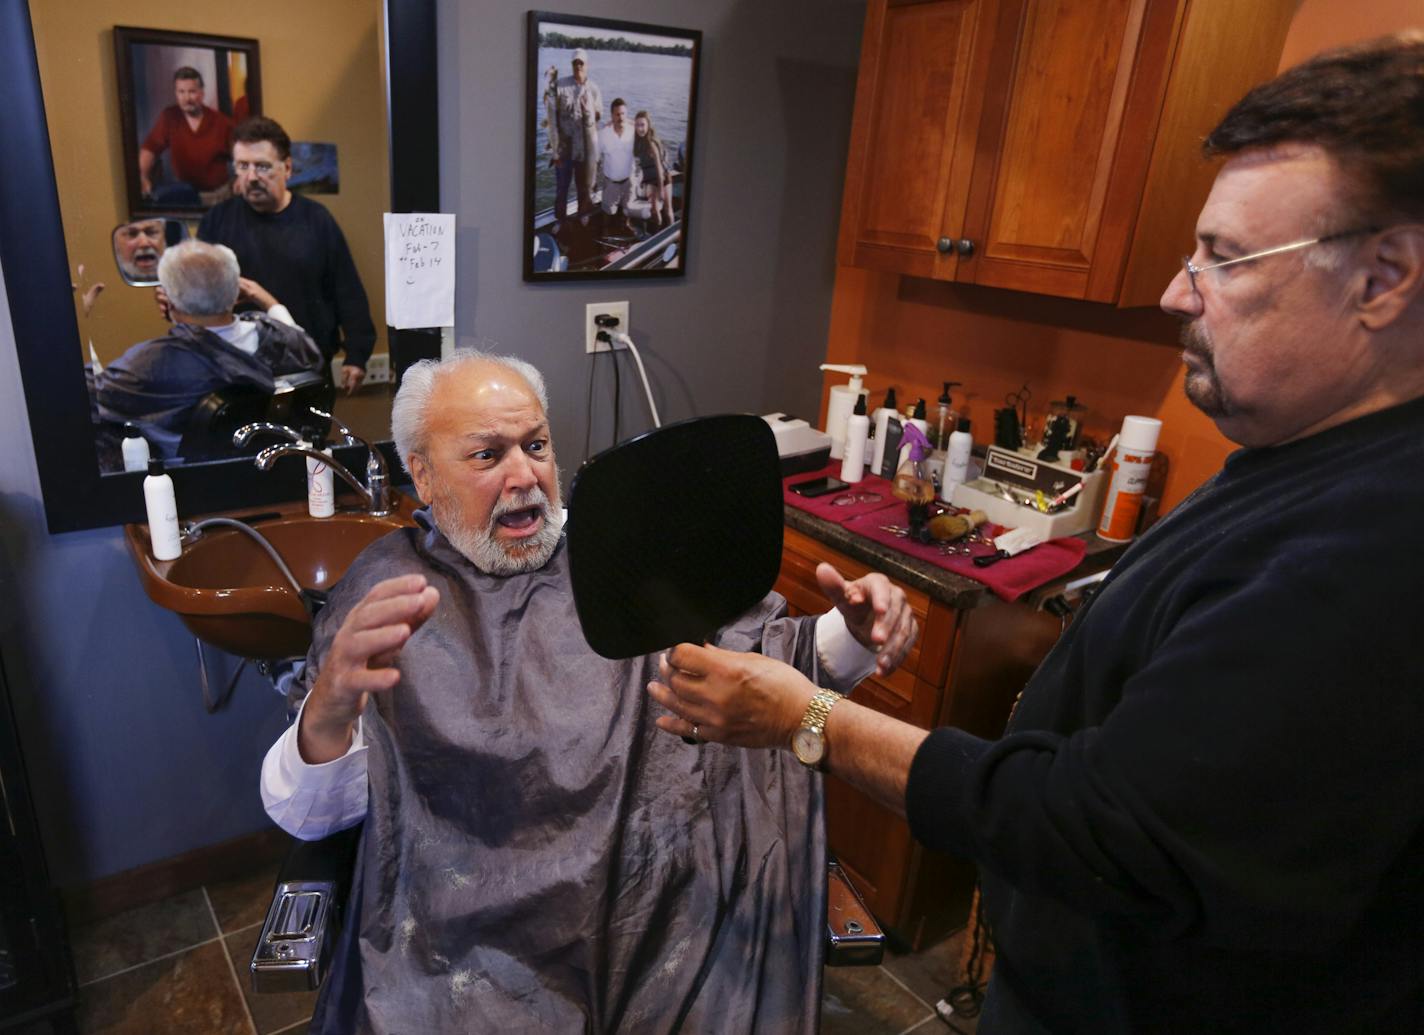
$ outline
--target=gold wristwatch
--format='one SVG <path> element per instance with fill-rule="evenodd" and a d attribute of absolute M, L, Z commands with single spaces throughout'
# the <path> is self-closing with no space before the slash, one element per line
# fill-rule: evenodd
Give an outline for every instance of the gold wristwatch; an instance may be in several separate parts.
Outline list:
<path fill-rule="evenodd" d="M 820 689 L 812 698 L 799 726 L 792 736 L 791 745 L 793 752 L 799 761 L 808 768 L 818 769 L 825 755 L 826 746 L 824 732 L 827 719 L 833 705 L 840 700 L 840 695 L 832 690 Z"/>

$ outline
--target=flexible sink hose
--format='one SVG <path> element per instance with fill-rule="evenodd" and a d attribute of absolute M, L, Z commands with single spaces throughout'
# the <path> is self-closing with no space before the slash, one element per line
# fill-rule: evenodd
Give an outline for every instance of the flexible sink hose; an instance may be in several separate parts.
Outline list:
<path fill-rule="evenodd" d="M 235 519 L 217 517 L 184 526 L 184 539 L 190 539 L 210 527 L 230 527 L 238 530 L 254 540 L 267 554 L 305 605 L 303 590 L 293 574 L 271 543 L 253 527 Z M 209 715 L 222 708 L 232 695 L 241 674 L 248 662 L 248 658 L 243 658 L 228 683 L 223 693 L 216 700 L 211 695 L 205 655 L 201 639 L 195 638 L 198 655 L 200 682 L 205 709 Z"/>

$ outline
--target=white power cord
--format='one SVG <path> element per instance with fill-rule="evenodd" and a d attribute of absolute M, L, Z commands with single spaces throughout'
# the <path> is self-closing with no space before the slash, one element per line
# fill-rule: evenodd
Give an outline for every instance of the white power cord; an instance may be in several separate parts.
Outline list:
<path fill-rule="evenodd" d="M 629 335 L 620 331 L 615 330 L 607 332 L 615 349 L 620 346 L 630 351 L 634 358 L 640 375 L 655 427 L 660 428 L 661 423 L 657 408 L 653 399 L 643 363 L 639 351 Z"/>

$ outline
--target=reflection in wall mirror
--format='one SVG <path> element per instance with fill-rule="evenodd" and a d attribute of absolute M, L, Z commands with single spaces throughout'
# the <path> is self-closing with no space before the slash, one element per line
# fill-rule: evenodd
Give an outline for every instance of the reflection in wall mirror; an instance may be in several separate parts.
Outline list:
<path fill-rule="evenodd" d="M 281 120 L 294 138 L 328 141 L 340 148 L 342 167 L 338 190 L 317 200 L 344 236 L 373 321 L 384 320 L 382 212 L 438 209 L 436 165 L 434 19 L 432 0 L 316 0 L 296 7 L 276 0 L 256 0 L 238 7 L 206 7 L 195 26 L 191 5 L 115 0 L 74 0 L 66 4 L 18 4 L 4 50 L 10 72 L 3 126 L 15 149 L 0 164 L 0 217 L 26 229 L 30 240 L 24 254 L 6 246 L 4 268 L 47 514 L 52 531 L 101 526 L 142 517 L 142 495 L 132 474 L 86 475 L 100 467 L 88 378 L 135 346 L 168 331 L 151 290 L 94 290 L 102 281 L 152 283 L 151 254 L 127 270 L 118 228 L 143 220 L 128 204 L 124 126 L 115 84 L 115 25 L 138 22 L 160 29 L 197 30 L 254 39 L 262 46 L 263 112 Z M 249 460 L 208 461 L 174 473 L 184 511 L 197 513 L 298 495 L 302 472 L 259 474 Z M 388 442 L 391 385 L 378 375 L 334 403 L 338 418 L 367 439 Z M 370 368 L 391 370 L 389 338 L 402 338 L 376 322 Z M 58 311 L 65 295 L 75 321 Z M 323 40 L 320 57 L 310 51 L 309 41 Z M 196 213 L 185 230 L 196 237 Z"/>
<path fill-rule="evenodd" d="M 112 236 L 114 257 L 120 276 L 126 284 L 136 287 L 152 287 L 158 285 L 158 263 L 167 247 L 174 245 L 187 238 L 187 229 L 183 222 L 176 219 L 155 217 L 127 222 L 115 227 Z"/>

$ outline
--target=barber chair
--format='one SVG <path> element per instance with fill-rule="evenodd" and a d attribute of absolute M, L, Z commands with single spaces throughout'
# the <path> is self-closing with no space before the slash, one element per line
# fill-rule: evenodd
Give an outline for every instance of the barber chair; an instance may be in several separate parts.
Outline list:
<path fill-rule="evenodd" d="M 770 592 L 779 571 L 783 530 L 779 457 L 771 430 L 761 417 L 740 415 L 699 418 L 661 428 L 598 455 L 582 465 L 571 486 L 566 530 L 575 605 L 585 638 L 594 651 L 609 659 L 640 657 L 679 642 L 700 641 L 748 610 Z M 252 987 L 259 992 L 316 989 L 326 973 L 350 887 L 359 827 L 315 842 L 296 842 L 289 853 L 250 964 Z M 837 861 L 828 860 L 826 963 L 834 966 L 879 964 L 886 939 Z"/>
<path fill-rule="evenodd" d="M 278 376 L 275 391 L 270 395 L 254 387 L 235 385 L 216 390 L 203 397 L 193 409 L 178 449 L 178 455 L 188 462 L 231 457 L 233 453 L 233 433 L 244 425 L 259 420 L 299 428 L 304 425 L 323 424 L 308 412 L 312 406 L 330 413 L 335 397 L 335 386 L 319 372 L 303 372 Z M 318 427 L 324 435 L 329 429 Z"/>

